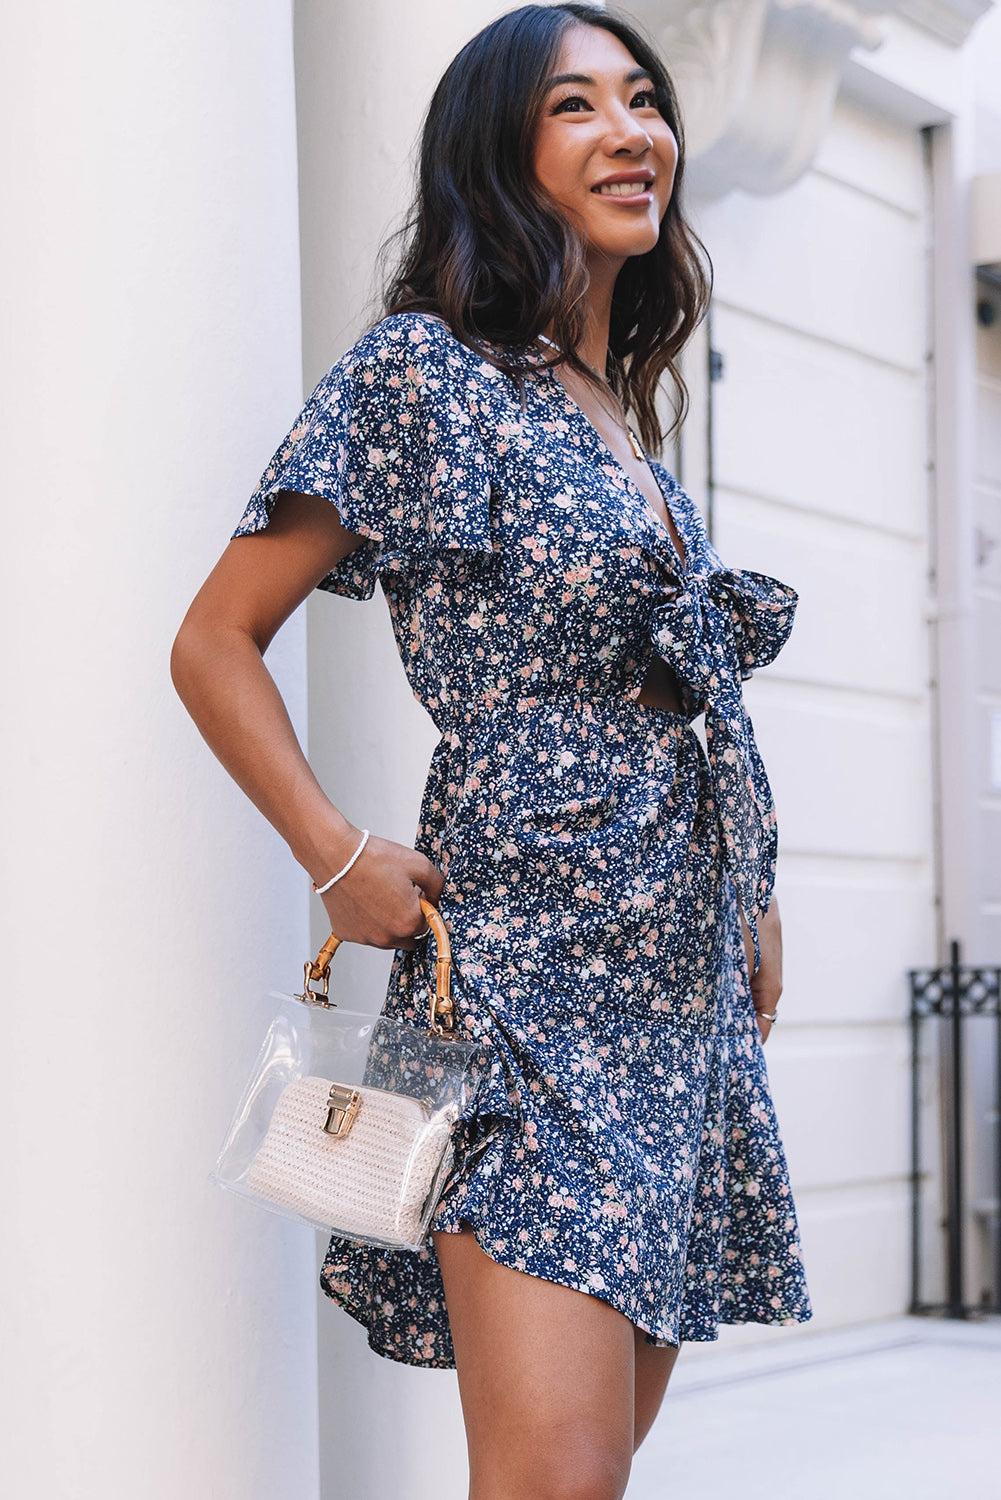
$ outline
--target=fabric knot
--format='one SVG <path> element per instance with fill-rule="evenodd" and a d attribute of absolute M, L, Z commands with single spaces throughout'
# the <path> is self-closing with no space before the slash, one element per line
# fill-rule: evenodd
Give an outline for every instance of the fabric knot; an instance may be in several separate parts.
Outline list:
<path fill-rule="evenodd" d="M 776 579 L 751 571 L 721 569 L 703 576 L 687 575 L 682 588 L 653 609 L 650 632 L 656 650 L 693 694 L 705 718 L 706 743 L 729 870 L 754 942 L 756 970 L 761 959 L 756 920 L 768 904 L 773 886 L 777 848 L 776 817 L 771 790 L 742 697 L 742 682 L 775 659 L 791 632 L 798 596 L 795 590 Z"/>

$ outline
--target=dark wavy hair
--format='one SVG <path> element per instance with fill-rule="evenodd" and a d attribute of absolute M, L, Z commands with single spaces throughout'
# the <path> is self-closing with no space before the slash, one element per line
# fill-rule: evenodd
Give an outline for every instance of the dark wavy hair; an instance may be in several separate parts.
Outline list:
<path fill-rule="evenodd" d="M 602 379 L 577 354 L 586 328 L 584 302 L 589 282 L 584 239 L 537 180 L 532 167 L 536 128 L 564 33 L 579 24 L 601 27 L 616 35 L 653 80 L 658 108 L 677 138 L 679 154 L 672 196 L 653 249 L 627 259 L 617 276 L 612 299 L 606 384 L 634 416 L 647 449 L 657 453 L 685 419 L 689 395 L 676 360 L 708 308 L 713 272 L 705 248 L 683 217 L 681 195 L 685 158 L 683 128 L 674 88 L 653 43 L 621 16 L 585 3 L 525 4 L 487 25 L 461 49 L 440 78 L 421 125 L 417 187 L 403 224 L 383 243 L 378 258 L 381 267 L 397 240 L 406 239 L 395 270 L 383 282 L 381 317 L 408 311 L 439 314 L 459 339 L 513 379 L 524 404 L 524 362 L 517 358 L 551 324 L 561 354 L 551 361 L 576 370 L 598 390 Z M 658 384 L 666 369 L 675 387 L 674 419 L 665 434 L 654 403 Z"/>

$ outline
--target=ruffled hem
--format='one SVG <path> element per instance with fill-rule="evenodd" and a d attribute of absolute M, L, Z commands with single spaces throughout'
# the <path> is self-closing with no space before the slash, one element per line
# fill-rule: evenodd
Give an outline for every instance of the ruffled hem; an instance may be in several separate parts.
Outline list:
<path fill-rule="evenodd" d="M 460 1232 L 463 1224 L 468 1222 L 482 1250 L 499 1264 L 597 1298 L 618 1310 L 645 1333 L 648 1342 L 662 1347 L 678 1345 L 678 1316 L 655 1324 L 643 1310 L 641 1300 L 609 1285 L 603 1272 L 596 1268 L 570 1272 L 557 1257 L 565 1254 L 562 1243 L 551 1253 L 533 1246 L 530 1265 L 524 1256 L 508 1247 L 513 1232 L 507 1223 L 502 1232 L 493 1227 L 502 1216 L 491 1201 L 490 1188 L 479 1179 L 473 1179 L 465 1196 L 443 1201 L 432 1222 L 430 1232 Z"/>
<path fill-rule="evenodd" d="M 719 1326 L 743 1326 L 752 1324 L 766 1326 L 792 1326 L 810 1321 L 813 1311 L 805 1310 L 787 1315 L 779 1315 L 762 1307 L 758 1308 L 750 1307 L 740 1313 L 729 1306 L 723 1306 L 713 1316 L 712 1321 L 702 1324 L 681 1324 L 680 1342 L 716 1342 L 719 1336 Z"/>
<path fill-rule="evenodd" d="M 654 1347 L 675 1347 L 683 1342 L 716 1342 L 720 1325 L 789 1326 L 809 1321 L 812 1314 L 799 1259 L 791 1207 L 787 1219 L 763 1230 L 768 1205 L 746 1199 L 751 1215 L 741 1205 L 740 1175 L 728 1165 L 720 1182 L 719 1164 L 709 1144 L 693 1190 L 698 1203 L 701 1182 L 710 1178 L 722 1196 L 705 1214 L 697 1210 L 691 1229 L 689 1254 L 671 1311 L 653 1316 L 649 1295 L 642 1292 L 643 1262 L 635 1276 L 612 1283 L 598 1267 L 585 1266 L 581 1251 L 594 1224 L 581 1219 L 580 1233 L 555 1237 L 552 1250 L 538 1243 L 538 1223 L 531 1220 L 531 1255 L 520 1254 L 517 1208 L 498 1199 L 518 1169 L 505 1159 L 512 1138 L 505 1133 L 518 1119 L 498 1068 L 457 1124 L 461 1139 L 456 1166 L 442 1192 L 422 1250 L 384 1250 L 338 1236 L 332 1236 L 318 1281 L 325 1295 L 367 1329 L 369 1346 L 380 1355 L 413 1366 L 455 1369 L 441 1270 L 431 1237 L 435 1232 L 458 1233 L 468 1223 L 481 1249 L 497 1263 L 601 1299 L 627 1317 Z M 717 1063 L 718 1084 L 747 1049 L 743 1024 L 737 1019 Z M 729 1110 L 729 1127 L 740 1127 L 744 1109 Z M 578 1249 L 573 1270 L 566 1268 L 568 1246 Z M 778 1277 L 771 1272 L 792 1251 L 793 1258 Z M 774 1169 L 782 1175 L 785 1160 L 775 1159 Z"/>
<path fill-rule="evenodd" d="M 415 1367 L 456 1369 L 455 1356 L 447 1321 L 444 1291 L 428 1296 L 426 1278 L 419 1273 L 434 1258 L 434 1279 L 440 1286 L 441 1276 L 433 1246 L 419 1251 L 388 1252 L 337 1239 L 331 1241 L 318 1282 L 325 1295 L 367 1330 L 369 1348 L 381 1356 Z M 481 1249 L 497 1263 L 597 1298 L 618 1310 L 644 1333 L 645 1341 L 653 1347 L 677 1347 L 684 1342 L 717 1342 L 719 1327 L 740 1325 L 791 1326 L 809 1321 L 813 1311 L 808 1307 L 785 1312 L 751 1295 L 728 1297 L 701 1315 L 684 1303 L 674 1316 L 655 1324 L 638 1309 L 635 1300 L 616 1294 L 613 1289 L 597 1290 L 587 1276 L 573 1276 L 552 1263 L 541 1265 L 537 1253 L 530 1268 L 520 1256 L 503 1247 L 476 1205 L 465 1204 L 461 1212 L 441 1224 L 433 1223 L 430 1232 L 457 1233 L 468 1223 Z M 441 1327 L 418 1336 L 416 1325 L 405 1340 L 393 1323 L 402 1304 L 390 1283 L 401 1283 L 402 1303 L 431 1316 L 441 1312 Z M 359 1293 L 359 1285 L 388 1287 L 389 1296 L 377 1292 Z M 337 1274 L 348 1266 L 342 1255 L 351 1257 L 350 1275 Z M 364 1276 L 359 1276 L 360 1263 L 366 1263 Z M 406 1257 L 413 1263 L 409 1266 L 400 1264 Z"/>

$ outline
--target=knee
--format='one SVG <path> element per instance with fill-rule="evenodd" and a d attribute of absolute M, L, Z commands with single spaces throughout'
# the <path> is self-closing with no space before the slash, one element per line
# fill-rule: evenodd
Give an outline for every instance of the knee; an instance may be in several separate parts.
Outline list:
<path fill-rule="evenodd" d="M 596 1443 L 591 1439 L 569 1445 L 561 1451 L 537 1457 L 530 1471 L 521 1475 L 511 1494 L 521 1500 L 621 1500 L 625 1493 L 631 1465 L 631 1454 L 620 1450 L 618 1446 Z"/>

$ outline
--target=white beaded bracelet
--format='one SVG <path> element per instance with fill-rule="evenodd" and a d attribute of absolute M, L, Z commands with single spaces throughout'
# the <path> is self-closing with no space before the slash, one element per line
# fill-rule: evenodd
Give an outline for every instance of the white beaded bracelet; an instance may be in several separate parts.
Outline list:
<path fill-rule="evenodd" d="M 324 885 L 320 886 L 316 882 L 312 882 L 312 890 L 318 894 L 322 894 L 347 873 L 358 858 L 369 838 L 369 830 L 365 829 L 358 847 L 344 868 L 328 880 Z"/>

